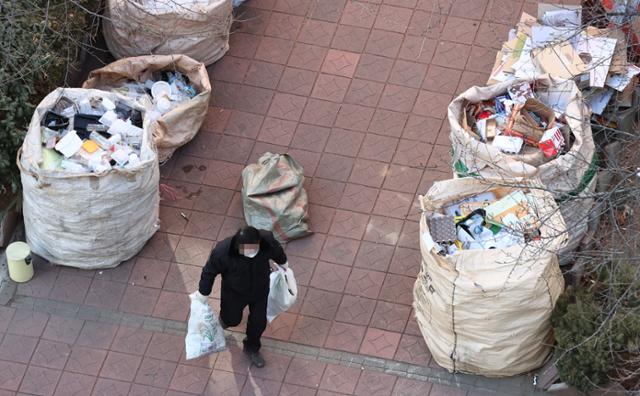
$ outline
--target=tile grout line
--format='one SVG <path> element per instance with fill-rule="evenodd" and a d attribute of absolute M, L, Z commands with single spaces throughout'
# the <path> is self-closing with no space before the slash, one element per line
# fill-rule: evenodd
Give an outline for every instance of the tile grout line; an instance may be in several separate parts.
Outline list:
<path fill-rule="evenodd" d="M 468 390 L 476 389 L 492 392 L 497 392 L 497 386 L 484 386 L 478 384 L 474 377 L 463 374 L 452 374 L 443 369 L 439 369 L 354 353 L 333 350 L 325 348 L 299 344 L 267 338 L 263 342 L 265 349 L 281 354 L 351 367 L 358 367 L 362 370 L 369 370 L 381 372 L 420 381 L 446 385 Z M 26 309 L 89 321 L 127 326 L 174 335 L 183 335 L 186 331 L 186 323 L 167 319 L 154 318 L 136 314 L 123 313 L 115 311 L 73 303 L 55 301 L 42 298 L 23 296 L 15 296 L 9 306 L 18 309 Z M 226 337 L 231 342 L 240 346 L 243 336 L 242 332 L 229 332 Z M 520 392 L 528 383 L 528 379 L 525 377 L 518 379 Z"/>

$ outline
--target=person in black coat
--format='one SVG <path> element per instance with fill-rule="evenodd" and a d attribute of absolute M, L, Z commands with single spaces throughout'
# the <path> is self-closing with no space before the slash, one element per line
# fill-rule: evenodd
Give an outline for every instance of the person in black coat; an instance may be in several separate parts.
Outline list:
<path fill-rule="evenodd" d="M 249 306 L 249 313 L 244 343 L 244 351 L 256 367 L 262 367 L 266 364 L 259 352 L 261 345 L 260 338 L 267 325 L 267 303 L 270 285 L 271 260 L 285 268 L 288 268 L 287 258 L 281 245 L 275 239 L 270 231 L 258 230 L 253 227 L 246 227 L 239 230 L 235 235 L 217 243 L 204 267 L 202 272 L 197 295 L 204 303 L 211 292 L 216 275 L 221 275 L 222 281 L 221 287 L 220 322 L 223 328 L 236 326 L 241 322 L 244 308 Z"/>

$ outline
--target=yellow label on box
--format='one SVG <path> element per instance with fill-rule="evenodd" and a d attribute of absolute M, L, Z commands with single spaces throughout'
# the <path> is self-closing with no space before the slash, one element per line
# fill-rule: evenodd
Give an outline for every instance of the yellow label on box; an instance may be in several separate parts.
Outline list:
<path fill-rule="evenodd" d="M 95 142 L 92 140 L 87 140 L 83 143 L 82 147 L 84 150 L 91 154 L 97 151 L 99 147 L 96 142 Z"/>

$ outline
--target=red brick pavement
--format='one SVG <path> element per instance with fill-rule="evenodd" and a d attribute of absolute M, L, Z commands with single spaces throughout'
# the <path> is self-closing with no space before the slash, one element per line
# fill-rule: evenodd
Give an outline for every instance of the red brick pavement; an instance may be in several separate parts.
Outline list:
<path fill-rule="evenodd" d="M 367 395 L 426 395 L 432 388 L 431 395 L 465 395 L 467 391 L 461 391 L 454 388 L 395 376 L 357 367 L 348 367 L 301 357 L 294 357 L 269 351 L 263 353 L 269 364 L 263 369 L 252 368 L 238 346 L 231 345 L 227 351 L 186 362 L 184 355 L 184 336 L 149 331 L 143 329 L 94 322 L 0 306 L 0 396 L 18 395 L 63 396 L 123 396 L 250 395 L 319 395 L 342 394 Z M 336 322 L 336 341 L 340 341 L 342 333 L 349 333 L 349 325 Z"/>
<path fill-rule="evenodd" d="M 497 49 L 522 10 L 535 14 L 535 3 L 521 0 L 249 0 L 238 12 L 228 54 L 208 69 L 214 90 L 211 105 L 199 135 L 161 168 L 162 182 L 178 189 L 179 199 L 161 201 L 161 228 L 137 257 L 112 270 L 91 271 L 57 268 L 39 272 L 34 280 L 18 288 L 18 294 L 81 304 L 183 322 L 188 314 L 188 293 L 196 289 L 200 271 L 212 246 L 244 224 L 240 196 L 242 168 L 267 151 L 288 152 L 304 166 L 314 235 L 289 244 L 285 249 L 300 284 L 300 298 L 292 310 L 269 325 L 266 336 L 274 339 L 408 362 L 423 366 L 434 365 L 411 313 L 412 287 L 419 268 L 417 194 L 426 192 L 433 181 L 451 177 L 446 106 L 453 96 L 472 85 L 486 82 Z M 1 310 L 0 329 L 0 396 L 16 391 L 46 395 L 93 394 L 97 395 L 214 394 L 305 394 L 372 394 L 456 394 L 454 390 L 385 375 L 351 370 L 280 356 L 267 377 L 251 369 L 235 350 L 193 363 L 183 361 L 181 338 L 119 327 L 67 321 L 41 314 Z M 219 296 L 219 280 L 213 296 Z"/>

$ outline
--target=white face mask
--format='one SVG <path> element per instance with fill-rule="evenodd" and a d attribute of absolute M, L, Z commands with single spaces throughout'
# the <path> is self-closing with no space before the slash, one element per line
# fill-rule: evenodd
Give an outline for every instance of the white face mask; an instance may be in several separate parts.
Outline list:
<path fill-rule="evenodd" d="M 245 245 L 240 245 L 239 250 L 240 254 L 246 257 L 251 258 L 255 257 L 258 254 L 259 250 L 259 245 L 257 244 L 247 244 Z"/>
<path fill-rule="evenodd" d="M 258 253 L 258 249 L 254 250 L 250 250 L 248 249 L 243 252 L 243 255 L 249 258 L 251 258 L 255 257 Z"/>

